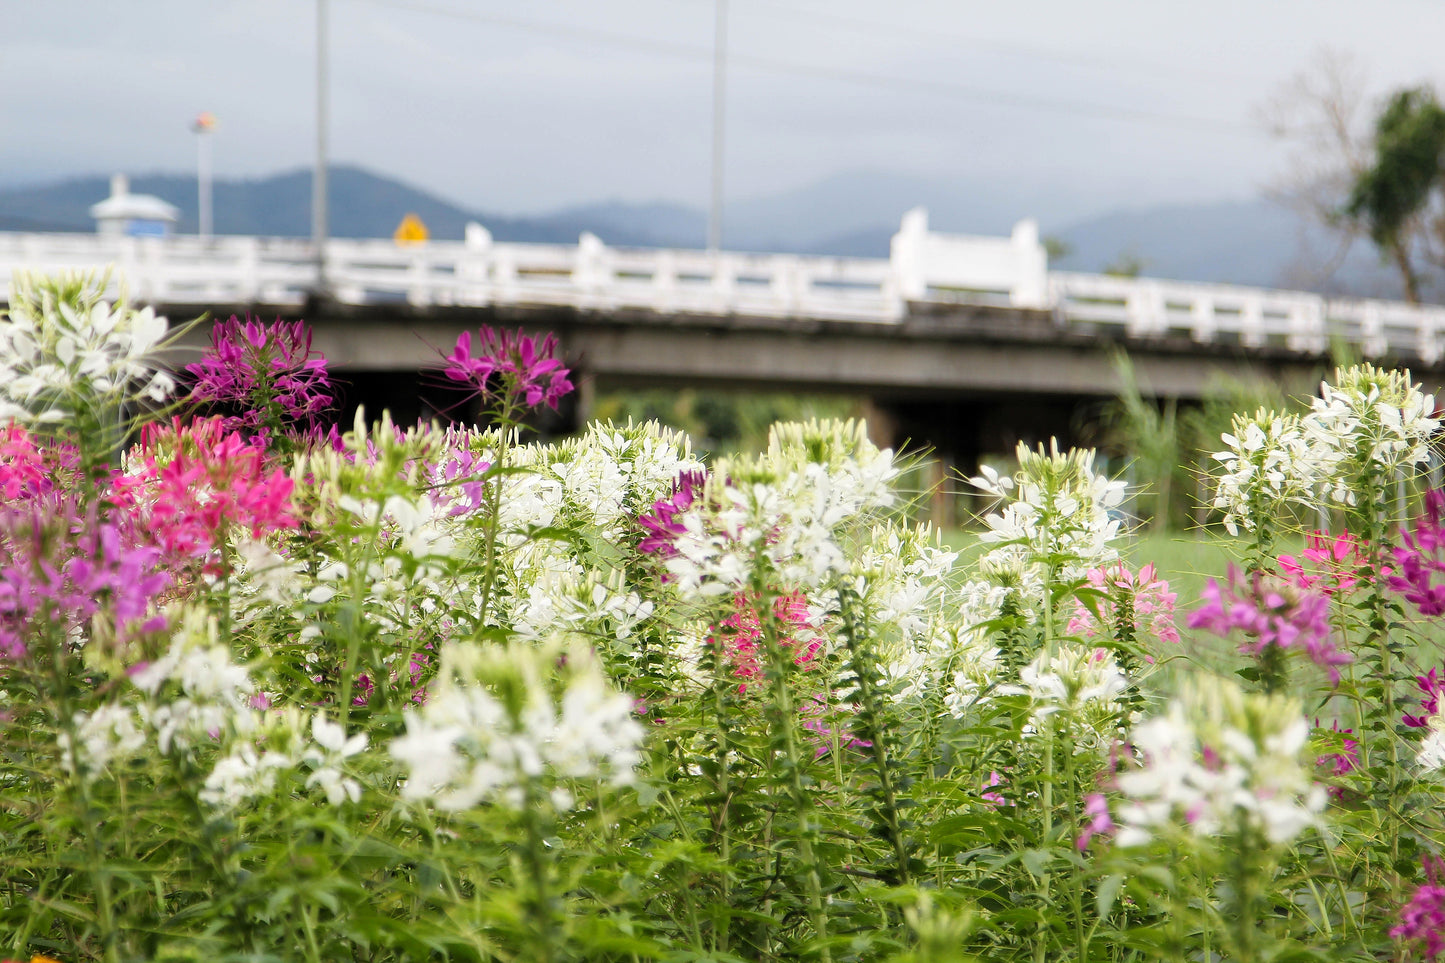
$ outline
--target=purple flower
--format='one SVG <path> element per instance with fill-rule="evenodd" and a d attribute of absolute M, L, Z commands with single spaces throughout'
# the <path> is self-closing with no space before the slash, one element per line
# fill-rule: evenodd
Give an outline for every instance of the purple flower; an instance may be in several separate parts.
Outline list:
<path fill-rule="evenodd" d="M 287 322 L 279 319 L 267 326 L 248 316 L 244 323 L 234 315 L 227 321 L 218 321 L 213 328 L 212 345 L 199 362 L 188 365 L 186 371 L 196 378 L 191 394 L 192 401 L 238 408 L 241 412 L 228 427 L 258 429 L 297 426 L 309 431 L 317 427 L 319 417 L 333 402 L 325 357 L 312 355 L 312 334 L 303 321 Z"/>
<path fill-rule="evenodd" d="M 559 399 L 574 388 L 566 376 L 570 373 L 555 356 L 557 342 L 554 335 L 548 333 L 540 342 L 520 331 L 498 331 L 484 325 L 479 329 L 480 341 L 478 354 L 472 355 L 472 335 L 469 330 L 461 334 L 452 353 L 446 357 L 442 372 L 450 380 L 470 387 L 484 398 L 505 398 L 515 401 L 519 399 L 531 408 L 543 402 L 556 410 Z"/>
<path fill-rule="evenodd" d="M 1357 769 L 1359 764 L 1358 742 L 1350 737 L 1353 733 L 1352 729 L 1339 730 L 1337 722 L 1333 722 L 1330 731 L 1340 737 L 1341 751 L 1337 753 L 1329 753 L 1319 756 L 1316 761 L 1317 765 L 1328 770 L 1332 776 L 1339 778 Z M 1339 800 L 1344 795 L 1344 788 L 1340 786 L 1328 786 L 1327 791 L 1332 798 Z M 1319 722 L 1317 718 L 1314 723 L 1319 727 Z"/>
<path fill-rule="evenodd" d="M 1432 857 L 1424 857 L 1422 861 L 1427 875 L 1427 881 L 1418 887 L 1407 904 L 1401 910 L 1401 923 L 1390 930 L 1390 937 L 1402 942 L 1424 942 L 1425 960 L 1434 960 L 1445 948 L 1445 886 L 1439 885 L 1438 876 L 1445 866 L 1440 860 Z"/>
<path fill-rule="evenodd" d="M 1441 525 L 1442 509 L 1445 509 L 1445 493 L 1437 490 L 1426 493 L 1424 514 L 1416 520 L 1413 531 L 1402 528 L 1402 545 L 1393 550 L 1399 570 L 1388 577 L 1390 589 L 1400 593 L 1418 608 L 1422 615 L 1437 616 L 1445 613 L 1445 584 L 1432 585 L 1432 575 L 1445 572 L 1445 559 L 1441 556 L 1445 547 L 1445 531 Z"/>
<path fill-rule="evenodd" d="M 1303 649 L 1309 658 L 1329 672 L 1332 682 L 1338 683 L 1340 676 L 1338 666 L 1352 662 L 1352 655 L 1337 649 L 1330 638 L 1329 612 L 1330 600 L 1327 595 L 1311 591 L 1289 581 L 1260 572 L 1253 572 L 1246 577 L 1231 565 L 1226 583 L 1211 578 L 1201 596 L 1205 604 L 1189 616 L 1188 623 L 1191 628 L 1202 628 L 1226 638 L 1237 629 L 1247 637 L 1239 647 L 1239 652 L 1259 656 L 1269 647 Z"/>
<path fill-rule="evenodd" d="M 35 499 L 32 503 L 0 513 L 0 656 L 16 660 L 26 655 L 28 640 L 42 633 L 48 623 L 68 634 L 91 623 L 98 614 L 111 626 L 110 635 L 122 643 L 135 634 L 156 631 L 166 626 L 164 617 L 154 613 L 153 600 L 171 584 L 171 576 L 158 568 L 160 553 L 156 548 L 136 546 L 115 521 L 98 519 L 93 511 L 83 511 L 72 498 Z"/>

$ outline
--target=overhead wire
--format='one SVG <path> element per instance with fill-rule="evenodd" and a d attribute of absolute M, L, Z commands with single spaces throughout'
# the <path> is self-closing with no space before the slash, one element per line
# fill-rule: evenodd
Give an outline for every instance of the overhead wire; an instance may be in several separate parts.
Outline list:
<path fill-rule="evenodd" d="M 1082 100 L 1034 95 L 953 81 L 900 77 L 858 69 L 809 64 L 739 53 L 729 53 L 729 63 L 793 76 L 832 80 L 884 89 L 924 91 L 988 105 L 1035 110 L 1118 121 L 1224 133 L 1259 135 L 1258 127 L 1249 123 Z M 555 22 L 543 22 L 456 8 L 423 0 L 356 0 L 363 3 L 442 16 L 543 35 L 561 37 L 673 57 L 711 63 L 713 52 L 711 46 L 662 40 Z"/>

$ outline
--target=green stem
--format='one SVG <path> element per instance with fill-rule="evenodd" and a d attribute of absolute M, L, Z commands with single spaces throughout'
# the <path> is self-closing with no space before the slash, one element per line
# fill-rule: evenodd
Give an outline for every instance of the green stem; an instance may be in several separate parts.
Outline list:
<path fill-rule="evenodd" d="M 533 782 L 529 781 L 524 816 L 526 835 L 525 853 L 533 897 L 526 903 L 536 941 L 536 955 L 532 958 L 539 963 L 553 963 L 558 960 L 561 949 L 554 902 L 550 886 L 550 867 L 546 849 L 544 817 L 548 803 L 544 800 Z"/>

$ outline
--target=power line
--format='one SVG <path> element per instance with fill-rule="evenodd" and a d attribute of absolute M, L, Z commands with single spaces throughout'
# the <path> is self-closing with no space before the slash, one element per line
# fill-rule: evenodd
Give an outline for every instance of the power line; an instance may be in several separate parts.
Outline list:
<path fill-rule="evenodd" d="M 1005 54 L 1117 72 L 1148 71 L 1151 75 L 1163 72 L 1194 76 L 1215 81 L 1237 78 L 1237 74 L 1226 74 L 1174 64 L 1141 62 L 1125 63 L 1110 57 L 1061 51 L 1029 44 L 963 34 L 932 28 L 924 29 L 864 19 L 834 12 L 768 0 L 767 4 L 758 4 L 757 12 L 782 15 L 814 22 L 830 22 L 844 29 L 871 36 L 890 35 L 920 45 L 935 45 L 940 39 L 957 43 L 963 48 L 990 50 Z"/>
<path fill-rule="evenodd" d="M 1104 103 L 1031 95 L 951 81 L 899 77 L 853 69 L 806 64 L 731 52 L 728 59 L 731 63 L 794 76 L 838 81 L 884 89 L 924 91 L 989 105 L 1043 111 L 1133 123 L 1236 134 L 1260 134 L 1256 126 L 1243 122 L 1151 110 Z M 557 36 L 710 64 L 713 54 L 711 47 L 653 39 L 566 24 L 540 22 L 453 8 L 421 0 L 359 0 L 374 5 L 414 11 L 549 36 Z"/>

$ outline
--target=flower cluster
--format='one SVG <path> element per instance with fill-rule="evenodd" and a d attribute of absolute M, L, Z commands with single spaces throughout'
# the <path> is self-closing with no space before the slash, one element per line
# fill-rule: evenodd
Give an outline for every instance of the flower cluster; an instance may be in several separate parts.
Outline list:
<path fill-rule="evenodd" d="M 972 483 L 985 492 L 1007 501 L 1002 510 L 984 517 L 988 530 L 980 536 L 980 541 L 993 546 L 981 559 L 981 566 L 1009 568 L 1011 562 L 1041 569 L 1050 569 L 1069 577 L 1111 560 L 1117 555 L 1110 543 L 1119 535 L 1121 520 L 1111 514 L 1122 502 L 1125 483 L 1108 479 L 1094 470 L 1094 450 L 1060 452 L 1054 440 L 1047 451 L 1041 445 L 1036 451 L 1021 443 L 1017 450 L 1019 468 L 1012 479 L 985 466 Z"/>
<path fill-rule="evenodd" d="M 480 328 L 478 352 L 473 355 L 471 331 L 460 334 L 452 353 L 446 357 L 442 372 L 449 380 L 471 388 L 479 396 L 487 400 L 504 399 L 511 403 L 534 407 L 543 403 L 556 410 L 559 399 L 574 388 L 568 377 L 569 372 L 555 355 L 557 344 L 555 336 L 548 334 L 539 341 L 521 331 L 495 330 L 485 325 Z"/>
<path fill-rule="evenodd" d="M 1415 891 L 1400 912 L 1400 923 L 1390 930 L 1391 938 L 1407 944 L 1418 944 L 1423 947 L 1425 961 L 1433 960 L 1445 952 L 1445 885 L 1440 878 L 1445 871 L 1445 862 L 1427 855 L 1422 860 L 1427 878 Z"/>
<path fill-rule="evenodd" d="M 1281 650 L 1300 649 L 1315 663 L 1328 671 L 1334 683 L 1340 680 L 1339 666 L 1353 661 L 1351 655 L 1337 648 L 1331 638 L 1328 595 L 1303 589 L 1288 580 L 1260 572 L 1242 573 L 1232 565 L 1225 583 L 1211 578 L 1201 596 L 1205 604 L 1189 615 L 1188 624 L 1191 628 L 1201 628 L 1225 638 L 1237 630 L 1246 636 L 1238 651 L 1259 657 L 1271 655 L 1267 651 L 1271 646 Z"/>
<path fill-rule="evenodd" d="M 1067 626 L 1068 632 L 1090 638 L 1102 636 L 1121 642 L 1126 633 L 1131 640 L 1139 633 L 1148 634 L 1162 641 L 1178 644 L 1181 639 L 1173 619 L 1177 594 L 1170 591 L 1168 581 L 1159 579 L 1154 564 L 1146 564 L 1135 574 L 1121 562 L 1109 566 L 1090 569 L 1086 575 L 1089 586 L 1099 593 L 1093 606 L 1077 598 L 1074 613 Z"/>
<path fill-rule="evenodd" d="M 1319 449 L 1321 463 L 1333 468 L 1327 491 L 1336 502 L 1354 505 L 1355 491 L 1351 476 L 1373 475 L 1390 480 L 1397 469 L 1419 466 L 1429 458 L 1428 441 L 1440 425 L 1433 416 L 1434 399 L 1412 382 L 1410 372 L 1381 369 L 1368 363 L 1335 370 L 1335 384 L 1322 383 L 1319 397 L 1314 398 L 1304 425 Z"/>
<path fill-rule="evenodd" d="M 1347 531 L 1332 538 L 1316 530 L 1307 536 L 1307 544 L 1298 557 L 1282 554 L 1278 559 L 1280 571 L 1297 585 L 1306 590 L 1323 592 L 1326 596 L 1347 595 L 1361 581 L 1361 568 L 1367 561 L 1366 546 Z M 1309 570 L 1304 565 L 1311 562 Z"/>
<path fill-rule="evenodd" d="M 170 574 L 158 569 L 159 551 L 135 544 L 117 522 L 98 518 L 94 512 L 82 508 L 70 497 L 51 499 L 46 505 L 24 504 L 0 512 L 0 629 L 0 655 L 14 659 L 26 654 L 27 640 L 43 636 L 45 624 L 61 628 L 68 638 L 86 625 L 117 645 L 137 634 L 160 630 L 166 619 L 155 611 L 154 601 L 171 583 Z"/>
<path fill-rule="evenodd" d="M 755 601 L 742 593 L 734 597 L 734 611 L 715 628 L 711 642 L 721 650 L 723 662 L 732 668 L 732 674 L 740 680 L 739 692 L 746 692 L 749 683 L 755 683 L 765 677 L 762 660 L 763 629 Z M 822 643 L 810 625 L 807 600 L 800 592 L 775 598 L 773 605 L 773 617 L 782 629 L 778 644 L 793 652 L 793 663 L 805 667 L 813 661 Z"/>
<path fill-rule="evenodd" d="M 177 419 L 168 427 L 148 431 L 130 472 L 115 479 L 116 498 L 145 522 L 150 538 L 171 559 L 208 558 L 213 550 L 224 545 L 229 532 L 248 533 L 252 538 L 297 525 L 290 499 L 295 482 L 279 468 L 269 468 L 265 448 L 226 428 L 220 419 L 196 419 L 184 426 Z"/>
<path fill-rule="evenodd" d="M 1433 490 L 1426 494 L 1424 512 L 1411 529 L 1401 530 L 1402 544 L 1393 550 L 1398 571 L 1389 575 L 1388 584 L 1392 590 L 1400 593 L 1426 616 L 1445 615 L 1445 585 L 1433 583 L 1433 577 L 1445 571 L 1445 529 L 1442 525 L 1442 512 L 1445 508 L 1445 491 Z"/>
<path fill-rule="evenodd" d="M 288 322 L 278 319 L 268 326 L 249 316 L 244 321 L 233 315 L 228 321 L 217 321 L 212 329 L 211 346 L 201 359 L 185 368 L 194 379 L 190 399 L 196 403 L 218 405 L 241 412 L 228 417 L 227 426 L 253 430 L 275 430 L 290 426 L 305 430 L 316 428 L 319 417 L 333 402 L 325 357 L 312 354 L 312 332 L 302 321 Z"/>
<path fill-rule="evenodd" d="M 596 659 L 583 649 L 560 652 L 553 647 L 484 649 L 462 642 L 443 648 L 438 683 L 424 707 L 405 710 L 407 733 L 391 742 L 390 754 L 408 773 L 402 796 L 413 801 L 429 801 L 444 811 L 466 810 L 492 799 L 517 809 L 536 799 L 544 784 L 559 779 L 602 779 L 621 786 L 632 780 L 644 732 L 635 717 L 633 699 L 610 688 Z M 565 787 L 555 785 L 547 798 L 560 810 L 573 804 Z"/>
<path fill-rule="evenodd" d="M 1310 730 L 1297 702 L 1280 696 L 1245 693 L 1226 679 L 1187 683 L 1167 714 L 1149 719 L 1134 729 L 1132 742 L 1143 758 L 1139 766 L 1116 775 L 1116 786 L 1122 797 L 1114 813 L 1120 847 L 1144 844 L 1159 833 L 1180 828 L 1200 841 L 1239 834 L 1242 825 L 1262 834 L 1271 844 L 1285 844 L 1314 823 L 1328 801 L 1325 790 L 1314 783 L 1304 754 Z"/>
<path fill-rule="evenodd" d="M 17 272 L 12 281 L 8 314 L 0 318 L 0 421 L 14 420 L 24 424 L 55 423 L 80 415 L 95 417 L 115 410 L 134 397 L 156 402 L 165 401 L 175 385 L 169 375 L 157 369 L 151 356 L 167 332 L 167 322 L 151 309 L 133 310 L 123 302 L 112 305 L 103 299 L 108 279 L 73 273 L 53 277 Z"/>
<path fill-rule="evenodd" d="M 1275 413 L 1262 408 L 1252 416 L 1235 415 L 1229 432 L 1221 436 L 1228 449 L 1213 454 L 1213 458 L 1221 463 L 1223 473 L 1216 478 L 1213 505 L 1224 513 L 1223 524 L 1232 535 L 1238 535 L 1241 523 L 1247 531 L 1254 531 L 1261 519 L 1272 518 L 1287 505 L 1305 501 L 1311 496 L 1318 473 L 1317 458 L 1301 420 L 1296 415 Z"/>

